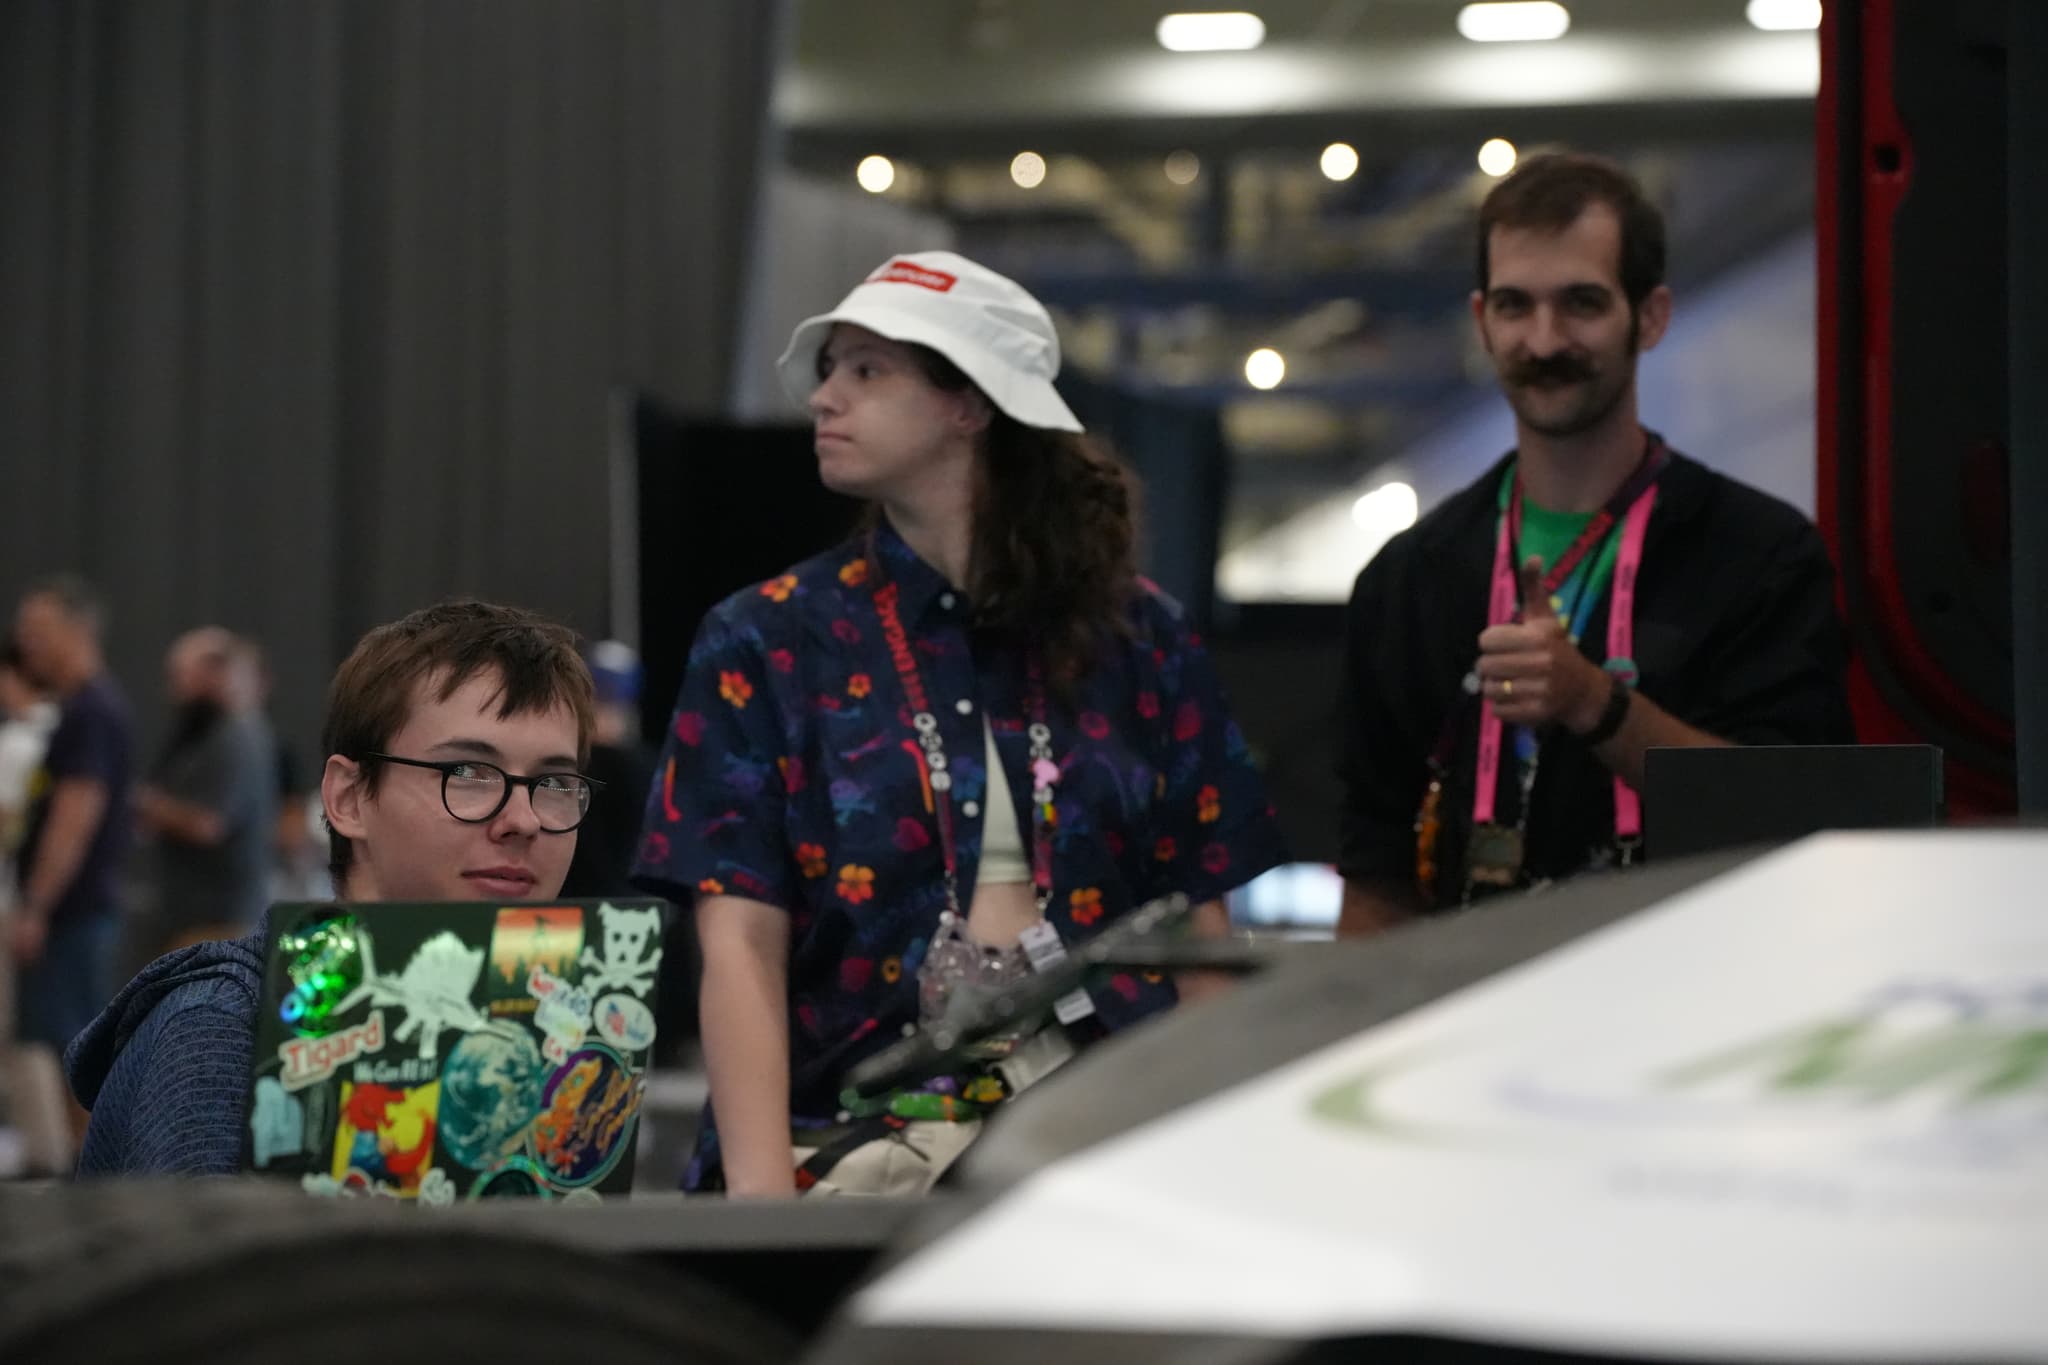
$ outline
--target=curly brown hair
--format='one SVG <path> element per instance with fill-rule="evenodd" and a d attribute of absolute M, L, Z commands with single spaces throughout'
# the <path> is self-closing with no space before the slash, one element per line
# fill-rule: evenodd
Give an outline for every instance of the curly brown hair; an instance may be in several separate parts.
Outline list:
<path fill-rule="evenodd" d="M 1140 488 L 1136 478 L 1103 441 L 1090 435 L 1026 426 L 992 406 L 992 420 L 983 437 L 974 486 L 973 539 L 966 587 L 977 608 L 977 623 L 1027 637 L 1041 653 L 1049 684 L 1064 697 L 1112 640 L 1130 636 L 1129 606 L 1138 589 L 1136 550 Z M 933 385 L 953 393 L 975 387 L 973 381 L 937 351 L 913 343 L 909 348 Z M 879 520 L 879 509 L 870 509 L 871 526 Z"/>

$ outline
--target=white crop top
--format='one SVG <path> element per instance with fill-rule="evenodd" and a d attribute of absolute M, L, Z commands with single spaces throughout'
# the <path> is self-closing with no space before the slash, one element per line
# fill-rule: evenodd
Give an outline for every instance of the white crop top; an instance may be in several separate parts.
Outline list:
<path fill-rule="evenodd" d="M 990 725 L 984 717 L 985 759 L 988 776 L 983 813 L 983 840 L 977 884 L 1029 884 L 1032 876 L 1009 786 Z"/>

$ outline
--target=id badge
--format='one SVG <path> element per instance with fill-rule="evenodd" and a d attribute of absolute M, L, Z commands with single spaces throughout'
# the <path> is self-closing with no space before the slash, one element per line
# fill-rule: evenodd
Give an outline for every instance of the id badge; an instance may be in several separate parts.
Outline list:
<path fill-rule="evenodd" d="M 1019 944 L 1024 950 L 1036 972 L 1048 972 L 1067 959 L 1067 951 L 1056 930 L 1049 922 L 1041 920 L 1020 934 Z M 1056 1001 L 1054 1007 L 1055 1016 L 1062 1025 L 1070 1025 L 1094 1012 L 1094 1005 L 1084 990 L 1076 990 Z"/>
<path fill-rule="evenodd" d="M 1470 838 L 1467 861 L 1469 880 L 1475 884 L 1499 887 L 1514 887 L 1520 878 L 1524 859 L 1524 837 L 1519 829 L 1494 823 L 1487 823 L 1475 827 Z"/>

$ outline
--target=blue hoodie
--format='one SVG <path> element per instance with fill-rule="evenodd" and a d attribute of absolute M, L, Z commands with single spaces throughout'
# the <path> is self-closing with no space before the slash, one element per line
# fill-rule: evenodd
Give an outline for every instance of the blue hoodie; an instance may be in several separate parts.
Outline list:
<path fill-rule="evenodd" d="M 92 1114 L 78 1169 L 79 1176 L 165 1174 L 232 1174 L 242 1169 L 254 1028 L 265 966 L 265 937 L 261 930 L 240 940 L 201 943 L 163 956 L 143 969 L 66 1049 L 65 1066 L 75 1096 Z"/>

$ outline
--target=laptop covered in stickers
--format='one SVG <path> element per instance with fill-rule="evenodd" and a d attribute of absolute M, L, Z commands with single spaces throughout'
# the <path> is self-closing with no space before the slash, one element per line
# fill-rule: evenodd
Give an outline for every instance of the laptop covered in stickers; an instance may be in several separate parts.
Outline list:
<path fill-rule="evenodd" d="M 664 901 L 610 899 L 527 904 L 455 903 L 282 903 L 269 910 L 265 983 L 257 1020 L 245 1165 L 256 1172 L 296 1181 L 314 1194 L 387 1196 L 438 1205 L 490 1197 L 533 1197 L 581 1202 L 630 1189 L 641 1106 L 654 1043 Z"/>

